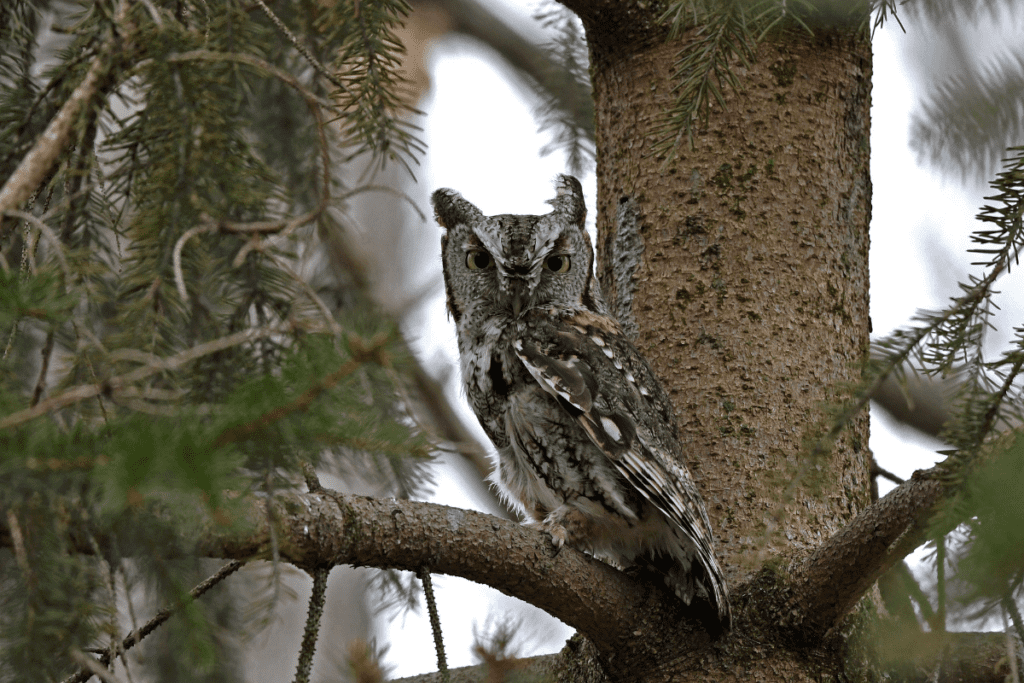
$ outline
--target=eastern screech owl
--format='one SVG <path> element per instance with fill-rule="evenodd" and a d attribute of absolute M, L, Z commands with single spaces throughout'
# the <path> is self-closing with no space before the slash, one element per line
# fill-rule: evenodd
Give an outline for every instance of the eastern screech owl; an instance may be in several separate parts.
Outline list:
<path fill-rule="evenodd" d="M 621 568 L 656 573 L 688 605 L 697 597 L 698 616 L 729 629 L 731 617 L 727 587 L 715 557 L 712 533 L 704 505 L 689 473 L 678 459 L 681 451 L 670 401 L 644 358 L 605 309 L 593 270 L 593 251 L 584 226 L 586 211 L 579 180 L 565 174 L 558 178 L 552 213 L 542 216 L 506 214 L 487 217 L 455 191 L 440 188 L 431 196 L 437 220 L 444 229 L 442 253 L 448 310 L 457 327 L 462 373 L 469 402 L 498 452 L 498 468 L 493 477 L 504 495 L 522 512 L 530 524 L 546 531 L 559 549 L 564 544 L 589 552 Z"/>

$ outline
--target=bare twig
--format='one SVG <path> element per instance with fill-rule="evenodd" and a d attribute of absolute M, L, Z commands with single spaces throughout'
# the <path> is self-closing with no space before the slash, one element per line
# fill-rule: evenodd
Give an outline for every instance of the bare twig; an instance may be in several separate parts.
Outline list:
<path fill-rule="evenodd" d="M 206 579 L 191 590 L 187 599 L 177 606 L 162 609 L 151 619 L 139 629 L 133 631 L 121 641 L 120 647 L 122 651 L 127 651 L 146 637 L 164 623 L 182 607 L 200 597 L 244 565 L 244 561 L 232 560 L 226 564 L 214 574 Z M 108 649 L 95 660 L 87 657 L 88 662 L 79 661 L 83 668 L 63 681 L 63 683 L 83 683 L 94 674 L 98 675 L 92 665 L 101 669 L 109 664 L 115 654 L 112 649 Z"/>
<path fill-rule="evenodd" d="M 322 75 L 343 92 L 347 91 L 346 86 L 318 60 L 312 54 L 296 37 L 290 30 L 262 0 L 255 0 L 274 25 L 282 32 L 297 51 Z"/>
<path fill-rule="evenodd" d="M 405 201 L 414 211 L 422 221 L 426 221 L 427 217 L 412 197 L 407 193 L 392 187 L 381 185 L 362 185 L 339 195 L 338 200 L 343 201 L 360 194 L 367 192 L 379 192 L 392 195 Z"/>
<path fill-rule="evenodd" d="M 173 370 L 204 356 L 258 339 L 287 332 L 293 327 L 288 324 L 283 323 L 265 327 L 245 330 L 201 344 L 166 358 L 160 358 L 145 366 L 97 383 L 78 385 L 42 401 L 30 408 L 11 414 L 0 420 L 0 430 L 17 426 L 50 412 L 108 392 L 116 392 L 132 383 L 158 373 Z"/>
<path fill-rule="evenodd" d="M 157 9 L 150 0 L 140 0 L 141 4 L 146 8 L 149 13 L 151 18 L 156 26 L 162 29 L 163 27 L 163 21 L 158 10 Z"/>
<path fill-rule="evenodd" d="M 47 334 L 41 353 L 41 361 L 40 370 L 30 403 L 30 406 L 35 406 L 41 398 L 46 386 L 46 379 L 54 347 L 55 337 L 55 330 L 51 327 Z"/>
<path fill-rule="evenodd" d="M 70 653 L 71 658 L 82 667 L 81 671 L 86 671 L 86 678 L 81 680 L 86 680 L 94 675 L 106 683 L 123 683 L 113 673 L 102 666 L 94 659 L 77 649 L 73 649 Z"/>
<path fill-rule="evenodd" d="M 181 263 L 181 252 L 186 242 L 192 237 L 204 233 L 215 232 L 219 229 L 216 225 L 208 224 L 203 224 L 191 228 L 181 235 L 176 242 L 172 252 L 172 260 L 174 276 L 177 289 L 179 296 L 184 303 L 189 301 L 184 279 Z"/>
<path fill-rule="evenodd" d="M 28 557 L 20 524 L 16 515 L 13 509 L 8 508 L 6 514 L 7 522 L 17 565 L 22 572 L 25 578 L 26 584 L 30 585 L 34 582 L 32 569 L 28 561 Z"/>
<path fill-rule="evenodd" d="M 182 264 L 182 251 L 188 240 L 197 235 L 205 233 L 220 232 L 236 234 L 252 234 L 254 239 L 263 234 L 277 234 L 283 237 L 288 236 L 300 226 L 316 219 L 322 209 L 318 208 L 294 218 L 246 223 L 240 223 L 228 221 L 216 221 L 204 216 L 203 223 L 188 230 L 178 238 L 172 252 L 172 263 L 177 291 L 182 300 L 186 302 L 189 300 L 184 280 Z M 250 240 L 233 260 L 233 267 L 239 267 L 254 243 Z"/>
<path fill-rule="evenodd" d="M 879 466 L 876 461 L 872 459 L 870 470 L 871 476 L 881 476 L 898 485 L 904 483 L 904 479 Z"/>

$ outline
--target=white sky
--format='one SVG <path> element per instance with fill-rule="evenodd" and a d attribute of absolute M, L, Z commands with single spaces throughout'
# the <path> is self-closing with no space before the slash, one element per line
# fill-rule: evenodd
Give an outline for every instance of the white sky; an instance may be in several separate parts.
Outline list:
<path fill-rule="evenodd" d="M 907 324 L 917 309 L 938 307 L 953 290 L 933 285 L 935 276 L 956 277 L 967 269 L 964 253 L 979 201 L 918 165 L 906 144 L 915 91 L 900 52 L 906 38 L 893 23 L 875 35 L 872 141 L 873 218 L 871 230 L 872 317 L 875 337 Z M 428 192 L 438 187 L 455 188 L 487 213 L 547 213 L 554 175 L 565 171 L 563 155 L 538 156 L 548 137 L 538 134 L 530 103 L 524 101 L 522 92 L 488 61 L 488 55 L 468 40 L 452 38 L 435 47 L 432 92 L 421 108 L 428 113 L 424 134 L 430 150 L 422 180 Z M 474 631 L 491 619 L 513 612 L 528 615 L 521 633 L 530 634 L 521 651 L 522 656 L 557 651 L 572 631 L 540 611 L 490 589 L 451 577 L 434 577 L 449 667 L 475 664 L 470 651 Z M 378 636 L 392 645 L 387 660 L 395 666 L 394 677 L 437 670 L 430 627 L 422 610 L 397 619 Z M 903 477 L 936 461 L 937 442 L 928 442 L 895 426 L 873 410 L 871 447 L 882 466 Z M 454 329 L 444 312 L 442 292 L 424 310 L 420 332 L 424 358 L 446 354 L 454 365 L 457 354 Z M 482 502 L 466 494 L 455 470 L 442 467 L 433 501 L 454 506 L 481 509 Z M 589 206 L 594 206 L 595 179 L 593 173 L 582 179 Z M 477 428 L 476 421 L 459 395 L 467 425 Z M 951 276 L 947 264 L 935 265 L 947 257 L 956 270 Z M 880 478 L 880 492 L 884 495 L 892 486 Z M 428 256 L 440 264 L 438 248 Z"/>

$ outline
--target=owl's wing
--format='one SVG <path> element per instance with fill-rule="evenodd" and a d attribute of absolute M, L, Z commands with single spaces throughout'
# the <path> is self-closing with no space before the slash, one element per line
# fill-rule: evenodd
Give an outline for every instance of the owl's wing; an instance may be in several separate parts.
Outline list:
<path fill-rule="evenodd" d="M 709 588 L 723 624 L 730 619 L 724 576 L 714 556 L 711 527 L 703 503 L 687 470 L 677 462 L 672 451 L 680 448 L 675 436 L 668 398 L 645 360 L 614 323 L 605 317 L 583 312 L 563 320 L 535 317 L 525 326 L 527 332 L 513 343 L 518 356 L 531 375 L 583 428 L 593 443 L 604 452 L 619 473 L 691 539 L 710 584 Z"/>

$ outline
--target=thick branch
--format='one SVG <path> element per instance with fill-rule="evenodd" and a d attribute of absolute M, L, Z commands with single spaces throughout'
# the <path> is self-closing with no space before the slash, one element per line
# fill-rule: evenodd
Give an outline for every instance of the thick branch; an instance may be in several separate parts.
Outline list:
<path fill-rule="evenodd" d="M 516 660 L 514 671 L 516 675 L 510 680 L 531 680 L 552 681 L 557 680 L 560 660 L 560 655 L 550 654 Z M 449 669 L 450 677 L 450 683 L 476 683 L 492 680 L 489 676 L 490 672 L 485 664 Z M 390 683 L 442 683 L 442 678 L 439 672 L 434 672 L 397 679 L 392 679 Z"/>
<path fill-rule="evenodd" d="M 245 531 L 223 529 L 210 521 L 202 536 L 199 551 L 202 555 L 235 559 L 270 558 L 271 549 L 270 519 L 277 522 L 276 537 L 280 559 L 306 569 L 344 564 L 415 570 L 427 565 L 431 572 L 462 577 L 487 585 L 539 607 L 586 635 L 604 654 L 616 653 L 616 665 L 657 662 L 657 655 L 687 639 L 691 650 L 707 638 L 699 629 L 687 629 L 677 602 L 657 586 L 633 579 L 598 560 L 566 547 L 556 554 L 547 536 L 521 525 L 476 512 L 427 503 L 363 497 L 326 491 L 319 493 L 281 495 L 269 503 L 274 507 L 268 515 L 265 501 L 253 500 L 246 512 Z"/>
<path fill-rule="evenodd" d="M 638 0 L 558 0 L 580 17 L 586 27 L 588 43 L 600 42 L 603 48 L 608 49 L 614 46 L 632 53 L 665 38 L 668 32 L 667 24 L 658 21 L 665 8 L 664 3 Z"/>
<path fill-rule="evenodd" d="M 911 478 L 859 514 L 855 519 L 820 546 L 793 569 L 793 615 L 797 622 L 789 625 L 821 636 L 844 616 L 880 575 L 919 544 L 922 532 L 935 505 L 943 496 L 943 487 L 934 468 L 926 471 L 917 471 Z"/>
<path fill-rule="evenodd" d="M 459 418 L 440 385 L 423 367 L 418 358 L 410 354 L 415 364 L 412 369 L 412 383 L 420 399 L 416 404 L 433 429 L 434 433 L 448 443 L 460 454 L 469 461 L 476 470 L 481 480 L 485 482 L 493 469 L 485 449 Z M 496 507 L 504 509 L 509 518 L 514 517 L 514 512 L 504 507 L 495 496 Z"/>
<path fill-rule="evenodd" d="M 576 122 L 587 122 L 586 128 L 589 137 L 593 138 L 593 100 L 587 88 L 569 83 L 567 79 L 555 76 L 555 72 L 560 68 L 552 62 L 547 52 L 525 37 L 512 25 L 504 21 L 479 0 L 444 0 L 442 4 L 449 14 L 452 22 L 452 30 L 477 39 L 496 51 L 515 70 L 528 80 L 534 81 L 552 97 Z"/>
<path fill-rule="evenodd" d="M 896 420 L 929 436 L 938 437 L 942 429 L 950 418 L 951 403 L 960 383 L 956 378 L 940 379 L 907 371 L 905 386 L 901 388 L 899 381 L 893 376 L 888 377 L 870 398 Z"/>

